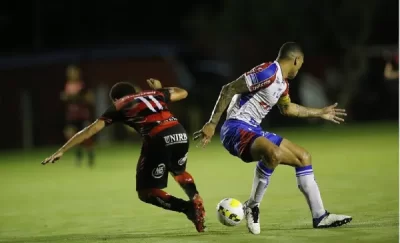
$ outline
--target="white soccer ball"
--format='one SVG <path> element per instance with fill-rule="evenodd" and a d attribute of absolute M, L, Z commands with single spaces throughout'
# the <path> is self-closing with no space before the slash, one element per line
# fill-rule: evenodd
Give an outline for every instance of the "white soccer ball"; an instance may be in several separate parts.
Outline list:
<path fill-rule="evenodd" d="M 241 222 L 244 217 L 244 215 L 243 206 L 241 202 L 233 198 L 225 198 L 218 203 L 216 208 L 218 221 L 224 225 L 227 226 L 236 226 Z"/>

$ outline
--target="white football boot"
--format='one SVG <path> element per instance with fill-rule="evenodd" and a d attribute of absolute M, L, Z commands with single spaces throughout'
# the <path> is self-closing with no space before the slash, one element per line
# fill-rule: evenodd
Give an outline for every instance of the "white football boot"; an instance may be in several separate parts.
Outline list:
<path fill-rule="evenodd" d="M 248 207 L 247 204 L 247 200 L 244 204 L 243 208 L 245 215 L 245 216 L 247 223 L 247 227 L 250 233 L 255 234 L 260 234 L 260 219 L 259 215 L 260 213 L 259 208 L 258 206 L 254 206 L 253 208 Z"/>
<path fill-rule="evenodd" d="M 332 214 L 331 214 L 328 212 L 327 212 L 322 216 L 318 218 L 314 219 L 313 220 L 313 227 L 316 228 L 327 228 L 338 227 L 346 224 L 353 220 L 351 216 L 344 215 Z"/>

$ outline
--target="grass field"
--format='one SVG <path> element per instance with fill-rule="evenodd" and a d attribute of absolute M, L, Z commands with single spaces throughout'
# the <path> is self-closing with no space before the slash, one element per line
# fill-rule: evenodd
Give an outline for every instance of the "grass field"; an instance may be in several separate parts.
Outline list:
<path fill-rule="evenodd" d="M 205 201 L 209 232 L 199 235 L 190 222 L 181 214 L 166 211 L 140 202 L 135 194 L 135 167 L 140 145 L 124 144 L 97 148 L 97 167 L 93 169 L 75 167 L 73 153 L 67 153 L 59 163 L 41 166 L 40 161 L 55 149 L 40 149 L 30 152 L 10 152 L 0 154 L 0 242 L 144 242 L 283 242 L 398 242 L 399 229 L 398 220 L 398 171 L 398 124 L 384 124 L 317 128 L 313 130 L 292 128 L 277 131 L 282 135 L 308 149 L 313 155 L 314 169 L 326 207 L 329 211 L 351 215 L 355 218 L 350 224 L 341 228 L 318 230 L 312 229 L 310 214 L 304 198 L 297 188 L 294 169 L 282 166 L 276 170 L 265 198 L 261 206 L 261 235 L 255 236 L 248 233 L 244 222 L 236 227 L 226 227 L 218 223 L 215 216 L 215 206 L 223 197 L 233 197 L 243 201 L 247 199 L 251 187 L 254 164 L 246 164 L 229 155 L 215 137 L 210 147 L 203 149 L 192 147 L 189 156 L 188 171 L 193 174 Z M 169 183 L 168 192 L 183 197 L 183 193 L 173 180 Z"/>

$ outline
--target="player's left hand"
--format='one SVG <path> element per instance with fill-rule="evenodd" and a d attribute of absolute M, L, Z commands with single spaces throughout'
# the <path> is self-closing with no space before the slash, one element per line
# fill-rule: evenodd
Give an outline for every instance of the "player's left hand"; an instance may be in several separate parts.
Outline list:
<path fill-rule="evenodd" d="M 201 139 L 200 142 L 203 148 L 211 141 L 211 139 L 215 132 L 216 125 L 212 123 L 209 122 L 205 124 L 202 129 L 198 131 L 193 134 L 194 137 L 192 138 L 195 140 Z"/>
<path fill-rule="evenodd" d="M 55 163 L 55 161 L 59 160 L 63 155 L 63 153 L 61 152 L 57 152 L 55 153 L 51 156 L 47 158 L 43 161 L 42 160 L 41 164 L 44 165 L 48 163 Z"/>
<path fill-rule="evenodd" d="M 160 81 L 156 79 L 151 78 L 146 80 L 148 84 L 151 89 L 161 89 L 162 87 L 162 85 Z"/>
<path fill-rule="evenodd" d="M 341 117 L 347 116 L 346 110 L 344 109 L 342 109 L 336 108 L 338 104 L 339 103 L 335 103 L 335 104 L 326 107 L 322 109 L 321 118 L 325 119 L 326 120 L 331 121 L 337 124 L 339 124 L 344 121 L 345 120 Z"/>

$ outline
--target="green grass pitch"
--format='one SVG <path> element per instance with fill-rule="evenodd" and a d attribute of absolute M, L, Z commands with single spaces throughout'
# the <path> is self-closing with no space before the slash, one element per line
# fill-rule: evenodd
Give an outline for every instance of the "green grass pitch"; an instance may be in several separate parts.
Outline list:
<path fill-rule="evenodd" d="M 92 171 L 86 167 L 77 168 L 74 163 L 73 152 L 67 153 L 60 162 L 44 166 L 40 165 L 41 160 L 56 149 L 40 149 L 30 152 L 9 152 L 0 154 L 0 242 L 53 242 L 172 242 L 297 242 L 398 242 L 399 227 L 398 222 L 398 150 L 398 123 L 387 124 L 330 126 L 312 129 L 298 128 L 281 129 L 276 132 L 308 149 L 312 153 L 315 175 L 320 187 L 325 206 L 330 212 L 353 215 L 353 221 L 348 225 L 339 228 L 318 230 L 312 229 L 310 212 L 304 198 L 297 188 L 294 169 L 283 166 L 278 167 L 273 176 L 265 198 L 261 206 L 261 235 L 256 236 L 248 234 L 244 220 L 238 227 L 225 227 L 217 222 L 215 208 L 217 203 L 225 197 L 234 197 L 243 202 L 249 196 L 255 164 L 246 164 L 226 153 L 216 136 L 211 145 L 205 149 L 196 148 L 192 142 L 187 169 L 194 177 L 206 204 L 208 232 L 199 235 L 184 215 L 163 210 L 140 202 L 135 194 L 135 168 L 139 150 L 139 144 L 125 144 L 98 147 L 97 152 L 97 166 Z M 184 197 L 183 191 L 171 179 L 167 191 L 177 196 Z"/>

